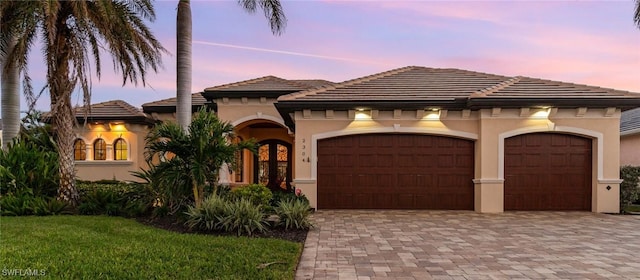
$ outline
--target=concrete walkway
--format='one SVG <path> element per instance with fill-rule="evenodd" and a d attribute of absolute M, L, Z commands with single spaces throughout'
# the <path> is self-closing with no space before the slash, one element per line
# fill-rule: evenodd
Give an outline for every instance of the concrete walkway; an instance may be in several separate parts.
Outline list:
<path fill-rule="evenodd" d="M 308 235 L 295 279 L 640 279 L 640 216 L 598 214 L 585 212 L 510 212 L 499 214 L 482 214 L 460 211 L 400 211 L 322 210 L 312 215 L 316 227 Z"/>

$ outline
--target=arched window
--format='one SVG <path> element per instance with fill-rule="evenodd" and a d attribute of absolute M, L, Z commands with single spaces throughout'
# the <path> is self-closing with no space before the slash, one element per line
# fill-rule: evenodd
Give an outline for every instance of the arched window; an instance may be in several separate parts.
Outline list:
<path fill-rule="evenodd" d="M 127 160 L 127 145 L 124 139 L 120 138 L 115 141 L 113 145 L 114 147 L 114 160 Z"/>
<path fill-rule="evenodd" d="M 74 143 L 74 160 L 86 160 L 86 146 L 85 142 L 81 139 L 76 139 Z"/>
<path fill-rule="evenodd" d="M 98 139 L 94 141 L 93 146 L 94 151 L 93 156 L 94 154 L 94 160 L 106 160 L 106 143 L 103 139 L 99 138 Z"/>

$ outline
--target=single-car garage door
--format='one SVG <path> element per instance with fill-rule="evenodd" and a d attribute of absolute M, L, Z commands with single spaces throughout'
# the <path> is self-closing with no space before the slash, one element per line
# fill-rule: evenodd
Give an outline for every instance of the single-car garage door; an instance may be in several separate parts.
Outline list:
<path fill-rule="evenodd" d="M 472 210 L 474 199 L 472 178 L 474 174 L 474 141 L 438 136 L 406 134 L 361 134 L 319 140 L 317 149 L 318 161 L 318 209 L 447 209 Z"/>
<path fill-rule="evenodd" d="M 504 206 L 505 210 L 591 210 L 592 184 L 592 143 L 590 139 L 572 135 L 547 133 L 531 133 L 505 139 L 505 161 Z"/>

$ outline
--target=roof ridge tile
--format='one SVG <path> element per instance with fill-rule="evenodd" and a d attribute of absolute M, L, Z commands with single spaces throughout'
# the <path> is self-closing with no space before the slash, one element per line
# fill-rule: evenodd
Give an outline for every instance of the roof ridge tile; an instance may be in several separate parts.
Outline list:
<path fill-rule="evenodd" d="M 292 93 L 291 94 L 283 95 L 278 98 L 279 101 L 290 100 L 300 97 L 305 97 L 310 95 L 314 95 L 323 91 L 337 89 L 348 86 L 369 81 L 399 73 L 405 72 L 417 68 L 425 68 L 427 67 L 409 66 L 394 69 L 383 72 L 373 74 L 349 80 L 344 81 L 336 84 L 327 86 L 323 86 L 319 88 L 314 88 Z"/>
<path fill-rule="evenodd" d="M 520 76 L 515 76 L 517 77 L 512 77 L 502 82 L 492 86 L 482 89 L 470 94 L 470 98 L 477 97 L 485 97 L 489 95 L 493 94 L 520 81 L 522 77 Z"/>

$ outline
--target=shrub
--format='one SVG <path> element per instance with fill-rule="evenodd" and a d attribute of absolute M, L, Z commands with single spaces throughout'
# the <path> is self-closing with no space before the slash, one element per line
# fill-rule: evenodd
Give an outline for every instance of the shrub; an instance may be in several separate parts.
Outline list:
<path fill-rule="evenodd" d="M 0 198 L 0 207 L 2 215 L 11 216 L 18 216 L 33 215 L 33 207 L 32 203 L 33 197 L 31 194 L 25 193 L 21 193 L 19 194 L 13 194 L 5 195 Z"/>
<path fill-rule="evenodd" d="M 58 157 L 55 142 L 52 137 L 50 126 L 42 124 L 38 121 L 42 113 L 36 111 L 29 113 L 22 119 L 19 136 L 11 142 L 6 150 L 0 150 L 0 181 L 2 184 L 0 187 L 0 195 L 5 195 L 9 193 L 17 194 L 28 190 L 34 197 L 51 197 L 56 196 L 59 182 Z"/>
<path fill-rule="evenodd" d="M 256 205 L 268 206 L 271 199 L 273 195 L 272 193 L 266 186 L 258 184 L 253 184 L 239 187 L 231 191 L 233 195 L 236 199 L 245 199 Z"/>
<path fill-rule="evenodd" d="M 32 200 L 32 207 L 34 215 L 45 216 L 52 215 L 69 214 L 73 213 L 69 209 L 69 204 L 63 201 L 58 200 L 52 197 L 49 198 L 37 197 Z"/>
<path fill-rule="evenodd" d="M 302 200 L 296 199 L 290 200 L 282 200 L 279 204 L 275 209 L 277 216 L 278 214 L 279 220 L 278 225 L 282 226 L 286 229 L 298 229 L 298 230 L 311 228 L 313 226 L 309 218 L 311 213 L 311 209 L 308 203 Z"/>
<path fill-rule="evenodd" d="M 149 213 L 153 205 L 154 197 L 148 186 L 144 184 L 130 184 L 124 183 L 110 184 L 82 183 L 77 185 L 80 197 L 78 208 L 79 214 L 92 215 L 100 215 L 123 216 L 128 217 L 137 216 Z"/>
<path fill-rule="evenodd" d="M 36 196 L 55 196 L 58 188 L 58 174 L 57 153 L 42 149 L 32 144 L 22 141 L 18 141 L 11 144 L 7 150 L 0 151 L 0 182 L 4 183 L 0 190 L 0 194 L 14 193 L 29 189 Z"/>
<path fill-rule="evenodd" d="M 271 200 L 270 201 L 270 205 L 274 208 L 278 207 L 278 205 L 282 202 L 289 201 L 293 201 L 297 200 L 307 204 L 308 205 L 310 205 L 308 200 L 305 195 L 300 192 L 297 194 L 293 191 L 275 191 L 277 192 L 273 192 L 273 196 Z"/>
<path fill-rule="evenodd" d="M 204 230 L 213 231 L 221 229 L 221 220 L 225 214 L 225 210 L 228 203 L 223 197 L 213 194 L 203 200 L 203 201 L 199 209 L 193 206 L 189 206 L 188 210 L 185 214 L 187 215 L 187 220 L 185 224 L 191 229 L 196 228 Z"/>
<path fill-rule="evenodd" d="M 640 167 L 634 166 L 622 166 L 620 172 L 620 177 L 624 180 L 620 185 L 620 208 L 621 212 L 625 212 L 625 208 L 630 205 L 639 198 L 640 176 Z"/>
<path fill-rule="evenodd" d="M 264 218 L 265 215 L 262 209 L 262 205 L 256 205 L 246 198 L 242 198 L 226 204 L 224 208 L 223 215 L 220 220 L 220 225 L 223 230 L 227 232 L 237 232 L 238 236 L 245 234 L 250 236 L 256 232 L 264 232 L 267 228 L 267 224 Z"/>

